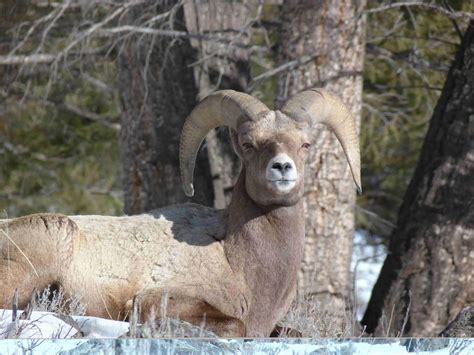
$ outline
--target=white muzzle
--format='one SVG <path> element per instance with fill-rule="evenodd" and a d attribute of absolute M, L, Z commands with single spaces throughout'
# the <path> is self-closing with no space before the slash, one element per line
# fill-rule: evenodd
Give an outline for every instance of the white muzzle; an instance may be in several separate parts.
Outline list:
<path fill-rule="evenodd" d="M 298 175 L 295 163 L 287 154 L 283 153 L 279 153 L 273 158 L 268 162 L 266 169 L 266 178 L 271 187 L 280 193 L 285 194 L 291 191 L 295 187 L 297 180 Z"/>

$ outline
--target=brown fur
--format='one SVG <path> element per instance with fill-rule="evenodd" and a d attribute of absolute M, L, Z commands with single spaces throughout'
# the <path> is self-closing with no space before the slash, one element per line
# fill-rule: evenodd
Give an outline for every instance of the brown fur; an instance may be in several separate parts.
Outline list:
<path fill-rule="evenodd" d="M 242 124 L 238 132 L 232 134 L 233 144 L 244 164 L 234 190 L 232 202 L 227 211 L 219 211 L 192 204 L 172 206 L 143 215 L 126 217 L 84 216 L 69 217 L 53 214 L 34 215 L 1 222 L 0 251 L 0 305 L 7 305 L 15 287 L 19 288 L 21 305 L 25 304 L 33 287 L 44 287 L 52 283 L 60 284 L 69 295 L 81 295 L 90 315 L 123 319 L 130 308 L 132 299 L 136 296 L 141 305 L 142 314 L 146 317 L 153 307 L 159 313 L 161 300 L 165 294 L 169 297 L 167 314 L 200 325 L 205 318 L 208 327 L 222 336 L 269 336 L 276 323 L 286 312 L 295 294 L 297 273 L 302 259 L 304 240 L 304 213 L 302 200 L 307 137 L 303 126 L 277 111 L 259 120 Z M 283 194 L 273 189 L 265 179 L 265 169 L 270 159 L 282 151 L 294 160 L 298 173 L 297 185 L 289 193 Z M 243 143 L 251 143 L 253 148 L 244 150 Z"/>

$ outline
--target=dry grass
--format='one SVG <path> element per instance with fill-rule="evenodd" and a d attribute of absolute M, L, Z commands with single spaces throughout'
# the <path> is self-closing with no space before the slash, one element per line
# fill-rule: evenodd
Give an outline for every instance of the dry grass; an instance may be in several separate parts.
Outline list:
<path fill-rule="evenodd" d="M 177 319 L 172 318 L 167 315 L 168 296 L 165 294 L 162 298 L 160 306 L 160 318 L 157 320 L 156 313 L 153 309 L 146 322 L 141 325 L 139 316 L 140 312 L 139 307 L 139 300 L 136 298 L 134 299 L 132 312 L 130 316 L 130 331 L 123 337 L 132 338 L 217 338 L 218 336 L 205 328 L 205 320 L 200 326 L 196 326 L 190 323 Z"/>
<path fill-rule="evenodd" d="M 328 307 L 328 304 L 322 304 L 314 299 L 295 300 L 284 318 L 278 325 L 280 328 L 278 333 L 278 337 L 286 338 L 293 337 L 306 337 L 310 338 L 329 337 L 349 337 L 360 336 L 361 333 L 355 325 L 354 317 L 350 310 L 344 310 Z M 161 318 L 157 319 L 156 312 L 152 312 L 148 318 L 148 321 L 140 325 L 139 312 L 139 300 L 135 299 L 132 312 L 130 318 L 130 330 L 125 337 L 134 338 L 217 338 L 217 335 L 206 329 L 204 320 L 200 326 L 196 326 L 184 321 L 168 317 L 167 312 L 167 304 L 168 298 L 164 295 L 160 307 Z"/>
<path fill-rule="evenodd" d="M 49 286 L 40 292 L 33 288 L 30 301 L 22 312 L 18 307 L 18 289 L 14 291 L 12 306 L 12 322 L 0 323 L 0 338 L 17 338 L 25 336 L 24 331 L 31 334 L 34 333 L 36 337 L 42 333 L 42 325 L 38 322 L 41 318 L 29 321 L 33 311 L 49 312 L 53 313 L 60 319 L 72 327 L 65 335 L 62 328 L 58 328 L 53 334 L 53 338 L 69 337 L 72 331 L 76 336 L 82 336 L 79 324 L 70 316 L 75 315 L 84 315 L 86 311 L 85 307 L 80 301 L 80 297 L 67 298 L 62 288 L 54 288 Z"/>
<path fill-rule="evenodd" d="M 290 331 L 282 331 L 279 337 L 291 337 L 295 336 L 295 329 L 301 337 L 351 337 L 360 335 L 354 333 L 354 320 L 352 312 L 329 306 L 320 302 L 313 298 L 304 300 L 295 300 L 285 316 L 279 323 L 282 328 Z"/>
<path fill-rule="evenodd" d="M 66 315 L 82 316 L 86 314 L 86 307 L 81 301 L 81 295 L 75 295 L 71 297 L 67 297 L 64 292 L 62 288 L 55 289 L 49 286 L 40 293 L 38 292 L 35 302 L 34 309 L 36 311 L 40 311 L 51 312 Z"/>
<path fill-rule="evenodd" d="M 279 328 L 278 337 L 284 338 L 295 337 L 306 337 L 310 338 L 331 337 L 347 337 L 362 336 L 363 332 L 358 327 L 350 310 L 344 310 L 328 307 L 328 304 L 322 304 L 314 299 L 308 299 L 304 300 L 295 300 L 283 320 L 278 324 Z M 138 314 L 139 314 L 138 303 L 136 299 L 134 302 L 134 308 L 130 317 L 130 332 L 124 337 L 133 338 L 218 338 L 218 336 L 205 328 L 205 321 L 200 326 L 196 326 L 184 321 L 168 317 L 167 312 L 167 297 L 163 297 L 160 307 L 160 311 L 161 317 L 157 320 L 155 311 L 150 314 L 147 322 L 140 325 Z"/>

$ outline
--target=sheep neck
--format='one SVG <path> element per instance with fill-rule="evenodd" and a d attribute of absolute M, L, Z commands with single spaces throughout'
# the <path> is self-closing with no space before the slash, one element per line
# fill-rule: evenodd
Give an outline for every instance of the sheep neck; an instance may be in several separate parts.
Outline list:
<path fill-rule="evenodd" d="M 304 209 L 302 199 L 297 204 L 288 207 L 278 206 L 261 206 L 255 203 L 248 195 L 245 188 L 245 176 L 243 171 L 234 188 L 232 201 L 229 207 L 229 217 L 224 247 L 225 253 L 232 269 L 236 274 L 242 277 L 249 290 L 252 290 L 252 306 L 267 310 L 270 317 L 275 317 L 275 309 L 280 309 L 288 306 L 296 286 L 297 273 L 300 267 L 303 254 L 304 242 Z M 269 323 L 276 320 L 268 319 Z"/>

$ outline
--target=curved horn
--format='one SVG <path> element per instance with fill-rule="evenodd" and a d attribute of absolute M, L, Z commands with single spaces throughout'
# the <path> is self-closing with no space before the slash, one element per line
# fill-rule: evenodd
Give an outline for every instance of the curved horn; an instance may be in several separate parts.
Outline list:
<path fill-rule="evenodd" d="M 349 110 L 341 100 L 327 91 L 322 89 L 312 89 L 297 94 L 286 102 L 280 110 L 295 120 L 308 122 L 310 125 L 314 123 L 322 123 L 328 125 L 333 131 L 341 144 L 350 167 L 353 179 L 360 194 L 361 190 L 360 161 L 359 141 L 355 122 Z"/>
<path fill-rule="evenodd" d="M 195 107 L 186 120 L 181 135 L 179 152 L 181 177 L 185 194 L 189 197 L 194 196 L 193 179 L 193 175 L 197 153 L 201 144 L 208 132 L 212 129 L 222 125 L 226 125 L 236 129 L 242 122 L 255 119 L 259 113 L 269 111 L 265 105 L 255 98 L 249 95 L 231 90 L 220 90 L 206 97 Z"/>

